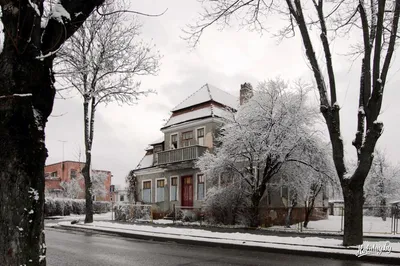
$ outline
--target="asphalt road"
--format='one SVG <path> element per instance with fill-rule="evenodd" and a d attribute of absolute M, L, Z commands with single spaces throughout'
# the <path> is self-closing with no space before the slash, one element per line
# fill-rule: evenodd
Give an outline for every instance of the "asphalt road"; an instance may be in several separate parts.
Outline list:
<path fill-rule="evenodd" d="M 77 265 L 82 266 L 90 265 L 101 266 L 108 266 L 115 265 L 122 266 L 127 265 L 131 266 L 138 265 L 142 266 L 153 265 L 159 266 L 170 265 L 186 265 L 190 266 L 201 265 L 297 265 L 295 266 L 308 265 L 341 266 L 357 266 L 378 265 L 353 261 L 343 261 L 330 259 L 270 253 L 233 250 L 220 248 L 212 248 L 197 246 L 192 246 L 173 243 L 146 241 L 132 239 L 109 235 L 65 231 L 58 229 L 46 228 L 47 260 L 47 265 L 52 266 L 73 266 Z"/>

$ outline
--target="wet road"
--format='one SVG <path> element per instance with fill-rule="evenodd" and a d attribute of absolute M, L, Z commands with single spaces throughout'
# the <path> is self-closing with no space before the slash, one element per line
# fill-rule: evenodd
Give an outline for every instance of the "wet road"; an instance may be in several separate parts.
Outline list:
<path fill-rule="evenodd" d="M 141 266 L 154 265 L 158 266 L 179 265 L 195 266 L 199 265 L 294 265 L 298 266 L 307 265 L 344 266 L 358 266 L 379 265 L 354 261 L 343 261 L 330 259 L 262 252 L 254 252 L 246 250 L 240 251 L 240 250 L 194 246 L 163 242 L 145 241 L 116 236 L 87 233 L 65 231 L 58 229 L 46 228 L 47 260 L 47 265 L 52 266 L 84 266 L 88 265 L 101 266 L 109 266 L 113 265 L 124 266 Z"/>

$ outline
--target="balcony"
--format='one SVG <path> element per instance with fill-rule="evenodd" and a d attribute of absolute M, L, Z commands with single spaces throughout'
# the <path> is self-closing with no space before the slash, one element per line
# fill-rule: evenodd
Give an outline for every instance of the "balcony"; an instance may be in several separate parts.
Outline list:
<path fill-rule="evenodd" d="M 156 154 L 156 164 L 159 165 L 163 165 L 182 162 L 193 160 L 194 160 L 203 155 L 203 154 L 207 149 L 207 147 L 196 145 L 192 146 L 186 147 L 165 151 L 163 151 Z"/>

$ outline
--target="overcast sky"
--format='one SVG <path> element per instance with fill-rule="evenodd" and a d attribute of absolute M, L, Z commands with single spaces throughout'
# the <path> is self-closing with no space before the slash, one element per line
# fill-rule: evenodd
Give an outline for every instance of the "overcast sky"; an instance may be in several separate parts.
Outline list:
<path fill-rule="evenodd" d="M 161 70 L 158 76 L 146 77 L 142 79 L 142 89 L 155 89 L 158 93 L 141 100 L 136 106 L 119 106 L 115 104 L 100 107 L 97 111 L 92 155 L 93 169 L 110 170 L 113 174 L 113 183 L 122 185 L 129 170 L 135 168 L 144 154 L 149 143 L 161 136 L 160 129 L 170 115 L 169 111 L 187 97 L 206 83 L 212 84 L 237 96 L 242 83 L 251 82 L 255 87 L 259 81 L 280 76 L 285 79 L 303 78 L 308 81 L 314 81 L 306 59 L 300 38 L 287 39 L 279 43 L 267 33 L 262 36 L 256 33 L 236 28 L 228 28 L 221 32 L 214 27 L 205 32 L 198 47 L 193 51 L 180 37 L 186 24 L 194 21 L 201 8 L 197 1 L 179 0 L 167 1 L 159 0 L 135 1 L 131 5 L 139 12 L 158 13 L 168 8 L 167 14 L 157 18 L 140 17 L 143 24 L 142 39 L 155 43 L 163 56 Z M 48 163 L 61 161 L 63 157 L 62 146 L 64 140 L 64 160 L 79 160 L 79 150 L 83 151 L 83 133 L 82 100 L 77 96 L 69 99 L 56 99 L 53 113 L 46 127 L 46 144 L 49 151 Z M 355 159 L 355 151 L 351 144 L 356 128 L 358 86 L 360 65 L 358 61 L 353 62 L 343 55 L 356 39 L 350 38 L 342 41 L 336 40 L 333 45 L 334 65 L 337 81 L 339 105 L 341 106 L 342 132 L 346 147 L 346 155 Z M 396 55 L 388 78 L 380 120 L 384 122 L 385 129 L 377 145 L 386 151 L 390 160 L 397 163 L 400 153 L 400 129 L 398 122 L 400 111 L 398 104 L 400 99 L 399 80 L 400 61 Z M 271 29 L 280 25 L 280 21 L 272 18 L 269 23 Z M 314 34 L 313 38 L 319 37 Z"/>

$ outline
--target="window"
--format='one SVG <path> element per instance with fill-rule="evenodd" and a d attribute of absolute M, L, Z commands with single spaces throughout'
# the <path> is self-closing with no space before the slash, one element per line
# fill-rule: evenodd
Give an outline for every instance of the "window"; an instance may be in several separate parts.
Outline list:
<path fill-rule="evenodd" d="M 191 142 L 193 138 L 193 131 L 189 131 L 187 132 L 183 132 L 182 135 L 182 146 L 185 147 L 190 146 Z"/>
<path fill-rule="evenodd" d="M 76 179 L 77 175 L 77 171 L 75 169 L 71 169 L 70 172 L 70 178 L 72 179 Z"/>
<path fill-rule="evenodd" d="M 204 200 L 205 196 L 205 178 L 204 174 L 198 174 L 197 177 L 197 199 L 200 200 Z"/>
<path fill-rule="evenodd" d="M 124 202 L 124 198 L 125 200 L 124 195 L 120 195 L 120 201 L 123 202 Z"/>
<path fill-rule="evenodd" d="M 162 202 L 164 201 L 164 197 L 165 189 L 164 190 L 165 185 L 165 181 L 164 179 L 161 179 L 157 180 L 157 191 L 156 189 L 157 201 L 155 202 Z"/>
<path fill-rule="evenodd" d="M 157 145 L 155 146 L 154 147 L 154 153 L 157 153 L 162 151 L 162 146 L 161 145 Z"/>
<path fill-rule="evenodd" d="M 151 203 L 151 181 L 144 181 L 143 184 L 143 194 L 142 198 L 143 202 L 147 203 Z"/>
<path fill-rule="evenodd" d="M 178 147 L 178 134 L 175 134 L 171 135 L 171 149 L 177 149 Z"/>
<path fill-rule="evenodd" d="M 179 178 L 175 177 L 171 177 L 171 191 L 170 200 L 173 201 L 177 201 L 177 183 L 178 185 L 177 179 Z"/>
<path fill-rule="evenodd" d="M 201 128 L 197 129 L 197 144 L 203 146 L 204 144 L 204 128 Z"/>
<path fill-rule="evenodd" d="M 287 186 L 282 186 L 281 189 L 281 197 L 288 199 L 289 190 Z"/>
<path fill-rule="evenodd" d="M 53 172 L 50 174 L 51 178 L 57 178 L 58 174 L 57 176 L 57 171 Z"/>

